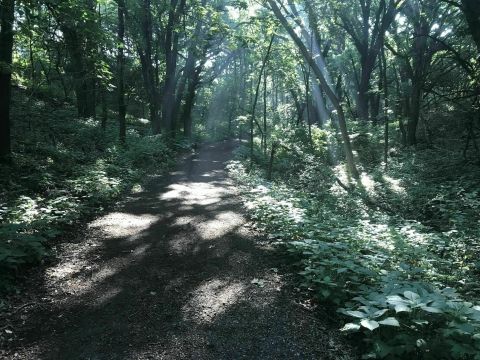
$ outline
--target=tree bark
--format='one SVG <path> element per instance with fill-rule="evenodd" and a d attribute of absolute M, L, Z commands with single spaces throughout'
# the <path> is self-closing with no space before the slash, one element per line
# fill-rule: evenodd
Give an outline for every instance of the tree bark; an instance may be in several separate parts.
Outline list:
<path fill-rule="evenodd" d="M 0 0 L 0 23 L 1 27 L 0 38 L 0 162 L 5 162 L 7 163 L 11 161 L 11 127 L 10 112 L 11 90 L 12 59 L 13 45 L 13 31 L 15 0 Z"/>
<path fill-rule="evenodd" d="M 165 76 L 162 100 L 162 127 L 168 137 L 173 138 L 174 136 L 174 121 L 173 117 L 174 113 L 176 77 L 176 70 L 177 66 L 179 33 L 176 31 L 175 26 L 186 5 L 186 0 L 181 0 L 178 4 L 178 0 L 171 0 L 167 26 L 166 29 L 164 52 L 165 56 Z"/>
<path fill-rule="evenodd" d="M 67 70 L 71 75 L 73 79 L 77 106 L 78 117 L 87 118 L 96 116 L 96 103 L 95 99 L 96 87 L 95 62 L 97 47 L 97 43 L 94 37 L 95 29 L 96 25 L 95 21 L 96 13 L 94 0 L 87 0 L 83 9 L 86 14 L 87 20 L 68 17 L 60 8 L 50 8 L 56 17 L 64 37 L 66 47 L 70 60 L 70 65 Z"/>
<path fill-rule="evenodd" d="M 384 133 L 384 158 L 385 170 L 389 169 L 388 168 L 388 162 L 389 140 L 389 93 L 388 84 L 387 63 L 385 54 L 385 50 L 386 49 L 382 48 L 381 55 L 381 65 L 382 80 L 384 91 L 384 105 L 383 112 L 385 124 Z"/>
<path fill-rule="evenodd" d="M 193 109 L 195 103 L 196 89 L 199 83 L 200 69 L 196 69 L 192 78 L 189 79 L 186 93 L 184 107 L 183 105 L 181 120 L 183 124 L 184 130 L 184 136 L 191 140 L 192 138 L 192 118 L 191 116 Z"/>
<path fill-rule="evenodd" d="M 153 131 L 156 134 L 160 132 L 159 105 L 159 96 L 155 78 L 155 70 L 153 64 L 154 59 L 152 57 L 152 42 L 153 30 L 151 10 L 151 0 L 143 0 L 143 6 L 141 18 L 141 36 L 142 40 L 140 45 L 137 44 L 141 67 L 144 85 L 148 100 L 149 116 Z"/>
<path fill-rule="evenodd" d="M 348 170 L 353 178 L 359 179 L 359 174 L 354 159 L 350 140 L 346 123 L 344 112 L 339 100 L 327 82 L 322 72 L 309 52 L 305 45 L 296 33 L 280 10 L 275 0 L 267 0 L 273 11 L 276 16 L 297 46 L 305 60 L 311 67 L 315 75 L 319 81 L 325 93 L 332 103 L 337 112 L 339 125 L 343 141 L 347 165 Z"/>
<path fill-rule="evenodd" d="M 120 143 L 125 144 L 126 140 L 126 107 L 125 100 L 124 77 L 124 65 L 125 61 L 124 57 L 125 37 L 125 0 L 118 0 L 118 30 L 117 39 L 118 43 L 117 52 L 118 90 L 118 112 L 119 134 Z"/>
<path fill-rule="evenodd" d="M 255 114 L 256 116 L 256 109 L 260 88 L 263 73 L 269 58 L 275 35 L 272 35 L 265 55 L 263 59 L 258 78 L 255 90 L 255 94 L 253 102 L 251 115 L 250 118 L 250 157 L 253 161 L 253 153 L 254 145 L 253 147 L 254 137 L 254 125 L 256 122 Z M 262 138 L 263 140 L 263 133 Z"/>
<path fill-rule="evenodd" d="M 372 0 L 359 0 L 361 10 L 359 15 L 361 19 L 353 20 L 345 13 L 341 13 L 340 17 L 343 27 L 351 38 L 360 56 L 360 78 L 357 84 L 358 88 L 357 97 L 357 108 L 358 116 L 364 120 L 369 120 L 369 109 L 370 99 L 369 94 L 371 77 L 375 67 L 376 60 L 384 43 L 385 34 L 391 25 L 402 3 L 402 0 L 380 0 L 374 13 L 372 10 Z"/>
<path fill-rule="evenodd" d="M 480 1 L 476 0 L 462 0 L 462 9 L 466 17 L 470 32 L 476 44 L 479 55 L 480 57 Z"/>

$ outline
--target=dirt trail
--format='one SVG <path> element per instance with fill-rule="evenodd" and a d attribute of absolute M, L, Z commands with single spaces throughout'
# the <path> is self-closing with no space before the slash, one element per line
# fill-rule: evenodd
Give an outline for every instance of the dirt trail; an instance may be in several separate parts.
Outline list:
<path fill-rule="evenodd" d="M 312 314 L 295 304 L 290 291 L 285 290 L 285 281 L 277 270 L 278 258 L 268 244 L 255 237 L 244 218 L 241 202 L 232 183 L 226 176 L 223 163 L 231 157 L 232 143 L 220 143 L 202 147 L 198 154 L 184 159 L 168 177 L 154 177 L 144 191 L 130 196 L 113 211 L 89 224 L 88 231 L 76 240 L 62 245 L 58 250 L 60 261 L 39 274 L 41 286 L 21 296 L 23 302 L 12 316 L 13 339 L 0 353 L 0 357 L 11 359 L 265 359 L 349 359 L 341 343 Z"/>

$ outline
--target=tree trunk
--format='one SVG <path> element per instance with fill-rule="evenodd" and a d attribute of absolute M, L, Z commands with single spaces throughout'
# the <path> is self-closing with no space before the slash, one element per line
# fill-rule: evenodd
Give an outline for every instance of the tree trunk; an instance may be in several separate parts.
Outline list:
<path fill-rule="evenodd" d="M 0 24 L 1 28 L 0 37 L 0 162 L 9 162 L 11 161 L 10 116 L 11 84 L 13 37 L 14 10 L 15 4 L 14 0 L 0 0 Z"/>
<path fill-rule="evenodd" d="M 382 78 L 381 82 L 383 83 L 384 95 L 384 103 L 383 114 L 385 123 L 384 134 L 384 158 L 385 170 L 389 169 L 388 168 L 388 162 L 389 140 L 389 93 L 388 84 L 387 63 L 385 54 L 385 50 L 386 49 L 382 48 L 381 53 L 381 72 Z"/>
<path fill-rule="evenodd" d="M 152 36 L 153 32 L 152 25 L 151 4 L 151 0 L 143 0 L 143 5 L 141 23 L 141 33 L 142 39 L 141 46 L 138 44 L 138 50 L 141 66 L 144 85 L 148 100 L 150 122 L 154 133 L 156 134 L 160 132 L 160 121 L 158 111 L 159 107 L 158 100 L 159 96 L 155 79 L 155 70 L 153 64 L 154 59 L 152 59 Z"/>
<path fill-rule="evenodd" d="M 410 98 L 410 114 L 407 126 L 407 146 L 415 146 L 417 142 L 416 134 L 419 121 L 423 97 L 423 89 L 425 81 L 425 74 L 428 63 L 427 59 L 428 41 L 427 43 L 430 26 L 420 13 L 415 15 L 419 19 L 415 22 L 414 29 L 415 35 L 413 43 L 413 63 L 412 68 L 410 71 L 412 86 Z"/>
<path fill-rule="evenodd" d="M 368 91 L 369 93 L 371 73 L 369 69 L 367 69 L 367 61 L 362 59 L 361 64 L 361 74 L 360 81 L 358 85 L 357 102 L 357 113 L 360 119 L 365 121 L 369 121 L 369 96 Z"/>
<path fill-rule="evenodd" d="M 102 85 L 101 92 L 101 102 L 102 110 L 101 127 L 103 131 L 105 131 L 107 126 L 108 119 L 108 115 L 107 96 L 107 92 L 105 88 L 105 85 Z"/>
<path fill-rule="evenodd" d="M 126 109 L 125 100 L 124 77 L 124 66 L 125 58 L 124 60 L 125 32 L 125 5 L 124 0 L 118 0 L 118 32 L 117 37 L 118 45 L 117 49 L 118 53 L 117 52 L 118 90 L 118 112 L 119 134 L 120 143 L 125 144 L 126 140 Z"/>
<path fill-rule="evenodd" d="M 254 125 L 256 122 L 255 114 L 256 116 L 256 109 L 260 88 L 263 73 L 269 58 L 275 35 L 272 35 L 265 55 L 263 59 L 258 78 L 256 87 L 255 92 L 250 119 L 250 156 L 253 161 L 253 153 L 254 145 L 253 147 L 254 137 Z M 263 133 L 262 136 L 263 139 Z"/>
<path fill-rule="evenodd" d="M 264 71 L 263 94 L 263 147 L 264 153 L 266 156 L 267 150 L 267 71 L 265 67 Z"/>
<path fill-rule="evenodd" d="M 178 0 L 171 0 L 167 26 L 165 32 L 165 45 L 164 49 L 165 59 L 165 77 L 162 98 L 162 126 L 168 137 L 173 138 L 174 136 L 174 121 L 173 117 L 174 113 L 175 96 L 176 74 L 178 51 L 177 52 L 179 38 L 179 34 L 175 27 L 178 20 L 185 7 L 186 0 L 181 0 L 177 7 Z"/>
<path fill-rule="evenodd" d="M 280 10 L 275 0 L 267 0 L 275 14 L 299 49 L 302 55 L 311 67 L 314 73 L 332 104 L 337 112 L 339 126 L 343 141 L 347 165 L 348 170 L 353 178 L 358 179 L 360 178 L 354 159 L 350 140 L 346 123 L 344 111 L 337 97 L 326 80 L 322 72 L 311 55 L 308 50 Z"/>
<path fill-rule="evenodd" d="M 69 71 L 73 78 L 76 100 L 78 116 L 84 118 L 95 117 L 95 102 L 94 97 L 95 91 L 94 80 L 91 79 L 92 75 L 88 73 L 94 70 L 89 68 L 86 60 L 84 44 L 85 40 L 79 33 L 78 30 L 67 26 L 60 26 L 64 35 L 67 50 L 70 57 L 70 62 Z"/>
<path fill-rule="evenodd" d="M 462 0 L 463 9 L 462 9 L 466 17 L 470 32 L 476 44 L 479 55 L 480 55 L 480 1 L 476 0 Z"/>
<path fill-rule="evenodd" d="M 197 68 L 194 72 L 193 76 L 188 80 L 188 85 L 186 93 L 184 106 L 182 112 L 181 120 L 183 124 L 184 130 L 184 136 L 191 140 L 192 138 L 192 113 L 195 102 L 196 90 L 199 84 L 200 76 L 201 69 Z"/>

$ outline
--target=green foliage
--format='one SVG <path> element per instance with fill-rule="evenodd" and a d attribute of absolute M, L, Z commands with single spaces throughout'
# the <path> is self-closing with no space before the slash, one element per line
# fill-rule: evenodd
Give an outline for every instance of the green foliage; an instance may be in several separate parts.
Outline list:
<path fill-rule="evenodd" d="M 339 310 L 353 321 L 344 326 L 343 331 L 364 331 L 373 350 L 364 358 L 374 358 L 414 356 L 424 359 L 454 359 L 479 358 L 480 350 L 479 334 L 480 330 L 480 307 L 465 301 L 451 288 L 435 289 L 426 284 L 410 282 L 396 283 L 387 280 L 381 289 L 374 292 L 370 291 L 356 297 L 344 308 Z"/>
<path fill-rule="evenodd" d="M 299 270 L 301 287 L 319 301 L 334 304 L 346 321 L 342 331 L 360 333 L 365 341 L 364 358 L 480 359 L 480 307 L 465 299 L 478 298 L 478 267 L 475 259 L 478 254 L 478 242 L 474 236 L 478 232 L 477 219 L 478 194 L 473 185 L 473 173 L 465 173 L 461 165 L 451 166 L 449 172 L 441 177 L 440 159 L 428 150 L 416 152 L 414 161 L 408 161 L 409 153 L 392 159 L 388 173 L 366 157 L 373 176 L 364 178 L 365 187 L 348 193 L 335 182 L 341 174 L 329 167 L 321 153 L 312 153 L 309 145 L 297 146 L 299 150 L 280 152 L 277 166 L 277 182 L 271 183 L 262 180 L 262 169 L 249 169 L 240 162 L 230 164 L 230 173 L 243 185 L 251 217 L 270 238 L 288 251 Z M 302 142 L 285 131 L 284 142 L 289 149 Z M 288 166 L 295 166 L 295 171 L 288 172 Z M 391 214 L 384 211 L 390 208 L 396 209 Z M 469 178 L 456 176 L 463 172 Z M 443 157 L 443 167 L 447 163 Z M 438 177 L 429 178 L 438 173 Z"/>
<path fill-rule="evenodd" d="M 37 233 L 29 233 L 27 228 L 19 224 L 3 224 L 0 228 L 0 268 L 4 270 L 16 270 L 18 266 L 27 263 L 31 263 L 40 260 L 42 256 L 46 255 L 46 250 L 44 246 L 45 238 Z"/>
<path fill-rule="evenodd" d="M 52 109 L 44 103 L 35 105 L 37 121 L 41 124 L 33 131 L 29 130 L 25 122 L 20 120 L 17 124 L 15 138 L 18 151 L 14 153 L 13 165 L 1 168 L 0 193 L 0 287 L 6 287 L 10 278 L 23 266 L 38 264 L 49 252 L 49 241 L 72 227 L 86 216 L 90 216 L 102 210 L 125 192 L 129 191 L 143 181 L 144 175 L 149 172 L 166 170 L 173 162 L 174 153 L 166 144 L 162 137 L 148 135 L 150 126 L 130 118 L 132 130 L 127 134 L 127 143 L 125 147 L 119 145 L 116 138 L 117 130 L 116 125 L 110 125 L 105 133 L 100 129 L 99 123 L 89 120 L 77 120 L 68 108 L 50 113 Z M 17 105 L 15 112 L 19 115 L 28 110 Z"/>

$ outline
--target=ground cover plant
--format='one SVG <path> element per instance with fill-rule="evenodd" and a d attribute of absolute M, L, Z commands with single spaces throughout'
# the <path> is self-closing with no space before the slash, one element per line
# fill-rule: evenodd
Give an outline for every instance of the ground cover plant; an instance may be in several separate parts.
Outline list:
<path fill-rule="evenodd" d="M 25 100 L 23 92 L 17 90 L 13 111 L 15 117 L 21 120 L 16 127 L 17 150 L 13 155 L 13 164 L 1 168 L 0 252 L 1 286 L 3 290 L 11 288 L 15 274 L 29 265 L 39 264 L 50 252 L 49 240 L 59 237 L 67 230 L 71 230 L 87 217 L 100 213 L 122 195 L 131 191 L 139 191 L 148 174 L 166 172 L 174 162 L 174 148 L 169 148 L 162 136 L 152 136 L 148 125 L 140 119 L 132 117 L 127 120 L 130 126 L 125 145 L 118 144 L 116 136 L 118 127 L 114 122 L 104 132 L 96 121 L 77 118 L 73 108 L 56 109 L 52 105 L 40 100 L 27 107 L 21 105 Z M 28 128 L 29 123 L 21 118 L 37 124 L 33 131 Z"/>
<path fill-rule="evenodd" d="M 365 358 L 402 358 L 410 356 L 428 359 L 451 358 L 478 358 L 479 346 L 480 307 L 476 302 L 480 290 L 476 279 L 478 275 L 478 203 L 476 171 L 461 177 L 467 165 L 455 158 L 432 160 L 432 152 L 428 149 L 416 152 L 415 163 L 401 156 L 392 159 L 388 171 L 381 166 L 370 166 L 370 176 L 364 175 L 356 188 L 344 189 L 342 169 L 328 166 L 327 131 L 315 129 L 313 145 L 292 150 L 307 131 L 298 130 L 289 137 L 283 136 L 284 152 L 280 152 L 275 166 L 273 182 L 266 180 L 267 166 L 261 160 L 253 169 L 244 151 L 239 151 L 238 160 L 230 164 L 230 172 L 244 187 L 244 194 L 252 218 L 269 237 L 290 254 L 301 277 L 301 287 L 319 302 L 332 304 L 343 318 L 345 332 L 362 333 L 366 344 L 362 346 Z M 436 160 L 451 170 L 449 176 L 441 175 Z"/>

